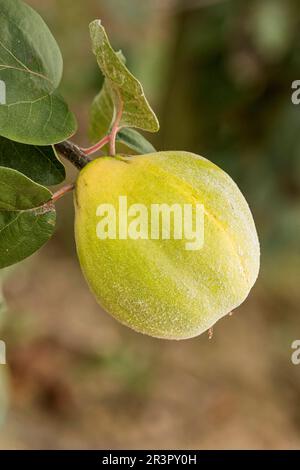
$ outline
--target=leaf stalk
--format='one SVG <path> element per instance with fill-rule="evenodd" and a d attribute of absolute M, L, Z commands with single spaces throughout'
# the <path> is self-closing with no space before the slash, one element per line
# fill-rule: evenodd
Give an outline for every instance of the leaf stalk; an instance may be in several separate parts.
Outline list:
<path fill-rule="evenodd" d="M 65 186 L 61 188 L 56 192 L 53 194 L 51 199 L 54 203 L 56 202 L 64 196 L 69 192 L 73 191 L 75 189 L 75 185 L 74 183 Z"/>
<path fill-rule="evenodd" d="M 109 144 L 109 152 L 111 156 L 116 156 L 116 139 L 117 135 L 121 128 L 120 124 L 122 117 L 124 105 L 121 97 L 118 92 L 119 104 L 117 113 L 112 127 L 110 133 L 103 137 L 99 142 L 92 146 L 88 148 L 81 148 L 85 155 L 90 155 L 95 153 L 105 146 L 105 145 Z"/>

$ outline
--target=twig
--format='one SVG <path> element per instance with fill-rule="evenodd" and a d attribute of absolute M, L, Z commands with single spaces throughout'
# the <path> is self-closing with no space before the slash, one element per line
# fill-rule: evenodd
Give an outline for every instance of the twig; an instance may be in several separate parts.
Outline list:
<path fill-rule="evenodd" d="M 73 164 L 76 168 L 80 170 L 90 162 L 91 160 L 77 145 L 70 141 L 65 141 L 55 145 L 55 149 L 65 158 Z"/>

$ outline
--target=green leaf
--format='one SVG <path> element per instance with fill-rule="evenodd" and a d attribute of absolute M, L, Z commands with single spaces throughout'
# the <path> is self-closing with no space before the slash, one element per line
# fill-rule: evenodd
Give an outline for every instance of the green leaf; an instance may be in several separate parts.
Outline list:
<path fill-rule="evenodd" d="M 99 93 L 95 98 L 92 104 L 90 114 L 90 118 L 89 135 L 92 142 L 95 143 L 102 137 L 109 133 L 114 115 L 114 103 L 111 95 L 110 86 L 108 80 L 104 79 L 102 88 Z M 126 63 L 126 59 L 121 50 L 116 53 L 116 54 L 124 65 Z"/>
<path fill-rule="evenodd" d="M 139 154 L 144 154 L 153 153 L 157 151 L 150 142 L 142 135 L 137 131 L 133 129 L 129 128 L 125 128 L 120 130 L 117 136 L 117 141 L 122 143 L 133 150 Z"/>
<path fill-rule="evenodd" d="M 106 135 L 110 130 L 112 122 L 114 115 L 114 104 L 111 96 L 108 82 L 105 80 L 102 88 L 98 95 L 95 98 L 92 104 L 90 115 L 89 135 L 92 142 L 95 143 L 102 137 Z"/>
<path fill-rule="evenodd" d="M 0 136 L 0 166 L 14 169 L 22 173 L 36 182 L 43 185 L 49 186 L 61 183 L 65 178 L 65 168 L 58 158 L 55 151 L 54 147 L 50 146 L 36 146 L 20 144 Z"/>
<path fill-rule="evenodd" d="M 70 112 L 66 103 L 57 91 L 62 76 L 63 66 L 61 54 L 57 44 L 50 31 L 40 16 L 31 8 L 20 0 L 0 0 L 0 80 L 5 83 L 5 97 L 4 104 L 0 104 L 0 135 L 19 142 L 37 145 L 46 145 L 56 143 L 66 139 L 76 131 L 76 121 L 74 115 Z"/>
<path fill-rule="evenodd" d="M 90 30 L 93 48 L 93 51 L 96 56 L 98 64 L 105 78 L 104 87 L 94 101 L 92 108 L 92 117 L 91 134 L 93 138 L 98 138 L 105 134 L 110 127 L 115 116 L 116 110 L 123 106 L 123 112 L 119 127 L 130 127 L 139 128 L 151 132 L 155 132 L 159 130 L 159 124 L 156 116 L 150 106 L 146 98 L 141 84 L 129 71 L 125 65 L 124 60 L 120 53 L 116 53 L 112 48 L 100 20 L 95 20 L 90 25 Z"/>
<path fill-rule="evenodd" d="M 0 167 L 0 269 L 16 263 L 24 259 L 32 254 L 40 248 L 53 234 L 55 227 L 56 214 L 54 205 L 51 201 L 51 192 L 46 188 L 34 182 L 17 171 L 9 168 Z"/>

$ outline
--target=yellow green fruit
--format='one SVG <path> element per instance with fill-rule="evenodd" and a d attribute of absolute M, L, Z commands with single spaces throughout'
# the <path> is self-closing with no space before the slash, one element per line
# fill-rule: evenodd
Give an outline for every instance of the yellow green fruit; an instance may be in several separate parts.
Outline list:
<path fill-rule="evenodd" d="M 237 186 L 227 174 L 205 158 L 186 152 L 170 151 L 132 157 L 101 157 L 90 163 L 80 172 L 76 186 L 75 199 L 76 212 L 75 231 L 77 250 L 82 270 L 92 291 L 103 308 L 121 322 L 137 331 L 156 337 L 171 339 L 183 339 L 196 336 L 208 329 L 219 319 L 229 313 L 245 300 L 257 277 L 259 269 L 259 242 L 251 213 L 247 203 Z M 144 204 L 150 210 L 152 204 L 204 204 L 204 245 L 200 250 L 188 251 L 185 247 L 186 240 L 116 239 L 99 240 L 96 230 L 99 218 L 96 214 L 98 206 L 105 203 L 118 207 L 120 196 L 127 196 L 129 206 L 135 203 Z"/>

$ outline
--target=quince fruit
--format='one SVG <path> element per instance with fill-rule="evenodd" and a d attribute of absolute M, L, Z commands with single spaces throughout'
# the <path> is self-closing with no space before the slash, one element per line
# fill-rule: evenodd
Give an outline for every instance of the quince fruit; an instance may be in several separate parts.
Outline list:
<path fill-rule="evenodd" d="M 237 186 L 225 172 L 207 159 L 187 152 L 171 151 L 137 156 L 100 157 L 88 164 L 80 173 L 76 184 L 75 199 L 76 214 L 75 223 L 76 244 L 80 263 L 87 282 L 100 305 L 120 322 L 139 332 L 159 338 L 174 339 L 184 339 L 196 336 L 208 329 L 218 320 L 240 305 L 246 298 L 258 275 L 260 254 L 258 236 L 248 204 Z M 202 223 L 198 231 L 189 229 L 188 234 L 194 234 L 194 239 L 179 236 L 184 227 L 175 226 L 180 210 L 192 206 L 190 222 L 197 227 L 197 220 Z M 156 210 L 163 205 L 164 209 L 171 208 L 169 222 L 166 218 L 152 238 L 153 206 Z M 197 218 L 196 206 L 203 209 Z M 200 235 L 203 228 L 204 240 Z"/>

